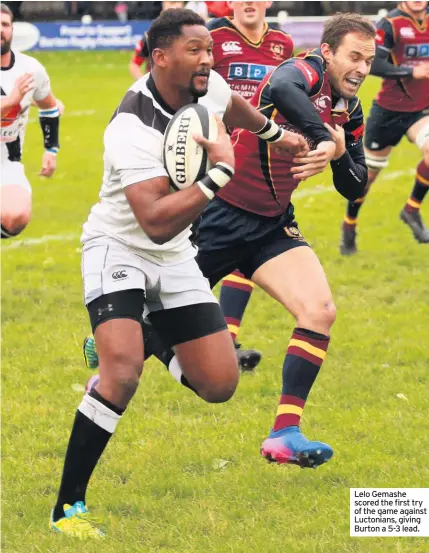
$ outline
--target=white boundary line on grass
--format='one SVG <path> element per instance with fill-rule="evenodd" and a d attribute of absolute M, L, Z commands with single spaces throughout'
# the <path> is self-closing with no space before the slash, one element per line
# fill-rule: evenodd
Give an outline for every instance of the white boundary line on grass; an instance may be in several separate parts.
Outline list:
<path fill-rule="evenodd" d="M 1 252 L 16 249 L 22 246 L 31 246 L 38 245 L 53 241 L 70 241 L 79 239 L 79 234 L 59 234 L 57 235 L 46 235 L 42 237 L 38 238 L 31 238 L 13 241 L 10 245 L 6 245 L 1 247 Z"/>
<path fill-rule="evenodd" d="M 16 249 L 22 246 L 33 246 L 42 244 L 53 241 L 71 241 L 79 239 L 79 234 L 60 234 L 58 235 L 48 235 L 38 238 L 32 238 L 20 240 L 17 240 L 8 245 L 2 246 L 0 251 L 7 251 Z M 334 186 L 324 187 L 319 185 L 308 189 L 299 190 L 293 194 L 293 199 L 298 199 L 330 192 L 335 190 Z M 380 175 L 380 180 L 384 181 L 400 177 L 401 176 L 407 176 L 415 174 L 415 169 L 410 169 L 406 170 L 402 170 Z"/>
<path fill-rule="evenodd" d="M 61 117 L 61 118 L 80 117 L 86 117 L 94 115 L 96 112 L 95 108 L 90 110 L 76 110 L 68 112 L 66 109 L 64 113 Z M 39 119 L 35 117 L 30 117 L 28 121 L 30 123 L 34 123 L 38 122 Z"/>

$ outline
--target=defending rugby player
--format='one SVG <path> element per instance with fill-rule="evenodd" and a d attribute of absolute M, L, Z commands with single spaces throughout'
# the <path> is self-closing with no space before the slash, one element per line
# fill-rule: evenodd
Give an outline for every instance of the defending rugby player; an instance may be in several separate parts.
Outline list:
<path fill-rule="evenodd" d="M 421 243 L 429 243 L 429 230 L 423 223 L 419 209 L 429 189 L 429 10 L 427 1 L 415 1 L 413 2 L 402 2 L 384 18 L 379 21 L 377 27 L 377 49 L 376 58 L 372 66 L 371 73 L 383 79 L 380 91 L 373 103 L 367 123 L 365 137 L 365 153 L 369 172 L 367 189 L 362 197 L 348 203 L 347 212 L 342 225 L 342 235 L 340 251 L 343 255 L 351 255 L 357 252 L 356 235 L 358 215 L 371 185 L 376 179 L 380 171 L 388 166 L 388 158 L 392 149 L 405 136 L 422 151 L 422 159 L 417 168 L 414 185 L 410 196 L 400 213 L 401 220 L 410 227 L 415 239 Z"/>

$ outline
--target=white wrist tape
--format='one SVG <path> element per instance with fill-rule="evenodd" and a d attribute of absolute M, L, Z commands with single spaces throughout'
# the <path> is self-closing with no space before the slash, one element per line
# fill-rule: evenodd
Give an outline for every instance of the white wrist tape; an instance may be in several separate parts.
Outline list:
<path fill-rule="evenodd" d="M 198 185 L 201 189 L 208 199 L 212 200 L 217 192 L 228 183 L 234 174 L 234 169 L 227 164 L 219 161 L 201 180 L 197 182 Z"/>
<path fill-rule="evenodd" d="M 427 140 L 429 140 L 429 124 L 428 122 L 418 133 L 415 142 L 419 149 L 423 150 L 424 145 Z"/>
<path fill-rule="evenodd" d="M 256 134 L 259 138 L 268 142 L 273 143 L 277 142 L 283 138 L 284 134 L 284 130 L 279 127 L 275 122 L 266 118 L 266 122 L 264 126 L 258 131 L 252 134 Z"/>

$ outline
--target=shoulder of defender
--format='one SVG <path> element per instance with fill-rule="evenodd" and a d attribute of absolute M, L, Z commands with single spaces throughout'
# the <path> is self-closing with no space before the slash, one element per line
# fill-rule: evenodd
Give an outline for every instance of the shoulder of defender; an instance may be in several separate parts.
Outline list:
<path fill-rule="evenodd" d="M 396 8 L 394 9 L 389 11 L 385 17 L 383 19 L 390 21 L 393 19 L 401 18 L 408 19 L 408 17 L 400 8 Z"/>
<path fill-rule="evenodd" d="M 212 33 L 213 32 L 219 30 L 223 28 L 233 28 L 230 21 L 227 17 L 219 17 L 221 18 L 217 18 L 213 19 L 207 23 L 206 24 L 207 29 Z"/>
<path fill-rule="evenodd" d="M 274 38 L 282 39 L 280 38 L 292 40 L 292 36 L 290 34 L 283 30 L 273 26 L 273 24 L 269 23 L 268 24 L 267 36 Z"/>

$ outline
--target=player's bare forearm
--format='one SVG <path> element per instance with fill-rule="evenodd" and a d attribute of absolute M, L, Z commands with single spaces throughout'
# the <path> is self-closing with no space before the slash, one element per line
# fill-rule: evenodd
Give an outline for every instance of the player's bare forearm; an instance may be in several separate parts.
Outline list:
<path fill-rule="evenodd" d="M 223 118 L 223 122 L 230 127 L 245 129 L 254 133 L 260 131 L 266 123 L 266 119 L 264 115 L 258 111 L 247 101 L 235 92 L 233 92 L 227 109 Z"/>
<path fill-rule="evenodd" d="M 124 189 L 125 194 L 137 220 L 142 228 L 151 240 L 158 244 L 162 244 L 172 239 L 194 222 L 206 206 L 209 200 L 198 185 L 194 185 L 186 189 L 171 194 L 169 190 L 169 183 L 167 177 L 158 177 L 153 179 L 128 186 Z"/>

